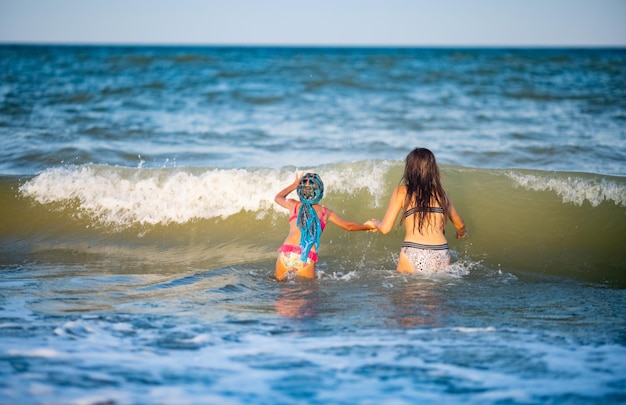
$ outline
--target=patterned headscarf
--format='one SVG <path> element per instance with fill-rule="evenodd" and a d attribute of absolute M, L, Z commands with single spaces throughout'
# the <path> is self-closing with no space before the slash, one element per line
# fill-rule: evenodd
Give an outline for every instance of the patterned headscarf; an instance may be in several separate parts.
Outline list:
<path fill-rule="evenodd" d="M 300 180 L 297 187 L 297 193 L 301 202 L 297 218 L 297 225 L 301 232 L 301 236 L 300 245 L 302 249 L 301 260 L 306 263 L 310 251 L 313 245 L 319 250 L 320 238 L 322 232 L 320 220 L 313 206 L 322 199 L 324 191 L 324 185 L 320 177 L 314 173 L 306 173 Z"/>

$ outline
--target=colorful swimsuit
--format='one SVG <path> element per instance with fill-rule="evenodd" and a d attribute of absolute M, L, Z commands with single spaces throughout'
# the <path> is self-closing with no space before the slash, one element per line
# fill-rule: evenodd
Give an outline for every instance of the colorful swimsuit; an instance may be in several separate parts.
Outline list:
<path fill-rule="evenodd" d="M 310 251 L 306 263 L 301 260 L 302 248 L 296 245 L 284 244 L 278 250 L 280 259 L 287 270 L 288 271 L 293 271 L 297 272 L 306 266 L 317 262 L 318 256 L 316 252 Z M 327 214 L 327 208 L 323 207 L 320 223 L 322 231 L 325 229 L 326 223 L 324 220 Z M 297 213 L 298 203 L 294 207 L 294 211 L 292 215 L 289 219 L 289 223 L 297 218 Z"/>
<path fill-rule="evenodd" d="M 427 245 L 406 241 L 402 244 L 401 252 L 405 254 L 409 260 L 412 266 L 414 271 L 436 271 L 445 269 L 450 264 L 450 257 L 448 244 L 434 245 Z M 427 207 L 424 211 L 431 213 L 439 213 L 444 214 L 442 207 Z M 405 217 L 412 215 L 419 210 L 417 207 L 409 209 L 405 213 Z"/>

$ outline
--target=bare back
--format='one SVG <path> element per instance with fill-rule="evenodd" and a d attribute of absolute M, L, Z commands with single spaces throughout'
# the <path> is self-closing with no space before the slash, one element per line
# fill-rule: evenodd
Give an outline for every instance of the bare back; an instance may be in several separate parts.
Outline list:
<path fill-rule="evenodd" d="M 405 234 L 405 241 L 418 243 L 428 245 L 437 245 L 447 243 L 444 231 L 447 219 L 441 208 L 433 198 L 430 206 L 431 212 L 427 212 L 424 223 L 419 231 L 418 216 L 413 214 L 416 206 L 409 206 L 404 214 L 410 214 L 404 218 Z M 406 186 L 399 186 L 397 190 L 398 194 L 397 198 L 401 199 L 401 207 L 403 207 L 406 196 Z"/>
<path fill-rule="evenodd" d="M 286 244 L 299 245 L 301 236 L 301 232 L 297 225 L 297 218 L 296 220 L 297 213 L 300 203 L 290 199 L 289 202 L 294 205 L 290 210 L 289 228 L 289 232 L 283 243 Z M 315 210 L 322 223 L 323 228 L 328 221 L 330 212 L 327 208 L 318 204 L 314 204 L 313 207 Z M 316 250 L 315 246 L 313 246 L 312 251 L 315 252 Z"/>

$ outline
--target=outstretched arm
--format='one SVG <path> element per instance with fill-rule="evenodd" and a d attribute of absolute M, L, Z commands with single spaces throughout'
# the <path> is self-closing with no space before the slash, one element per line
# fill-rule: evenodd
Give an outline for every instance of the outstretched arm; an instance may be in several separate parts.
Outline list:
<path fill-rule="evenodd" d="M 347 231 L 357 231 L 376 230 L 375 226 L 369 221 L 363 224 L 358 223 L 346 220 L 340 217 L 333 211 L 329 210 L 328 220 L 341 228 Z"/>
<path fill-rule="evenodd" d="M 394 191 L 391 197 L 387 210 L 383 219 L 379 221 L 374 219 L 366 222 L 366 224 L 375 226 L 377 230 L 386 235 L 392 229 L 398 215 L 398 214 L 402 208 L 406 194 L 406 190 L 403 186 L 398 186 Z"/>

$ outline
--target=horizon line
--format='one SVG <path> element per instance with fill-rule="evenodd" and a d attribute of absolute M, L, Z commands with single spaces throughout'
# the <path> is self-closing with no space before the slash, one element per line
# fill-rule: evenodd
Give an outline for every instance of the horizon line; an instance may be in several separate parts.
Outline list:
<path fill-rule="evenodd" d="M 70 41 L 6 41 L 0 40 L 0 46 L 73 46 L 148 47 L 213 47 L 268 48 L 405 48 L 409 49 L 422 48 L 517 48 L 521 49 L 536 48 L 552 49 L 563 48 L 583 49 L 594 48 L 608 48 L 617 49 L 626 48 L 626 44 L 511 44 L 348 44 L 324 44 L 306 43 L 300 44 L 278 43 L 215 43 L 183 42 L 177 43 L 171 42 L 109 42 L 103 41 L 92 42 Z"/>

